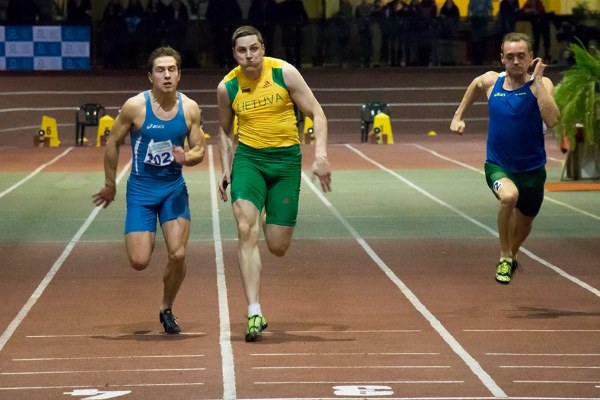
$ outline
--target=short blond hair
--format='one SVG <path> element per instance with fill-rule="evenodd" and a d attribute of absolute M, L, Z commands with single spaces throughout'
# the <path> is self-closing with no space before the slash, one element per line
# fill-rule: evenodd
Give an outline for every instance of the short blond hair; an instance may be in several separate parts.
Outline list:
<path fill-rule="evenodd" d="M 528 50 L 531 54 L 532 50 L 532 47 L 531 40 L 530 36 L 524 33 L 514 32 L 512 32 L 505 35 L 502 41 L 501 48 L 501 54 L 505 54 L 503 52 L 504 43 L 511 42 L 515 42 L 524 41 L 527 45 Z"/>

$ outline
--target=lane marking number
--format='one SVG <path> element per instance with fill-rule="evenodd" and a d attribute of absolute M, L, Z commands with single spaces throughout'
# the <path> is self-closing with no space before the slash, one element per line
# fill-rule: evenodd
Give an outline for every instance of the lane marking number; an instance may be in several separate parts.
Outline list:
<path fill-rule="evenodd" d="M 390 396 L 394 393 L 389 386 L 368 385 L 360 386 L 349 385 L 345 386 L 334 386 L 334 395 L 339 396 L 362 396 L 360 397 L 369 396 Z"/>
<path fill-rule="evenodd" d="M 76 389 L 71 392 L 64 392 L 65 395 L 70 395 L 74 397 L 83 396 L 88 396 L 81 399 L 82 400 L 101 400 L 110 399 L 123 396 L 132 392 L 127 390 L 123 391 L 99 391 L 96 389 Z"/>

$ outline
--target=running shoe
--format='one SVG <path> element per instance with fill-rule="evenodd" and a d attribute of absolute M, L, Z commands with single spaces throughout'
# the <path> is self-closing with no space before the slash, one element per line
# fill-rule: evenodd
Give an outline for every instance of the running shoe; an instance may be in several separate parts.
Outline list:
<path fill-rule="evenodd" d="M 516 270 L 518 265 L 516 261 L 510 262 L 504 259 L 497 264 L 496 276 L 495 278 L 497 282 L 504 284 L 510 283 L 513 274 Z"/>
<path fill-rule="evenodd" d="M 177 318 L 173 314 L 171 309 L 166 309 L 159 313 L 159 317 L 160 321 L 163 325 L 164 329 L 167 334 L 180 334 L 181 330 L 177 322 Z"/>
<path fill-rule="evenodd" d="M 245 333 L 245 342 L 253 342 L 260 338 L 262 331 L 268 327 L 268 322 L 263 316 L 259 315 L 248 315 L 248 327 Z"/>

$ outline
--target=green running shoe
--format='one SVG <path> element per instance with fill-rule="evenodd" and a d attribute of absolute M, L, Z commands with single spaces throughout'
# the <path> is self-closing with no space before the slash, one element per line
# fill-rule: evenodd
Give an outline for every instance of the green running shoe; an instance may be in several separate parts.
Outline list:
<path fill-rule="evenodd" d="M 513 273 L 517 270 L 517 265 L 516 261 L 510 262 L 507 260 L 501 260 L 498 264 L 495 278 L 497 282 L 504 284 L 510 283 Z"/>
<path fill-rule="evenodd" d="M 263 316 L 259 315 L 248 315 L 248 327 L 245 333 L 245 342 L 253 342 L 260 338 L 262 331 L 268 327 L 268 322 Z"/>

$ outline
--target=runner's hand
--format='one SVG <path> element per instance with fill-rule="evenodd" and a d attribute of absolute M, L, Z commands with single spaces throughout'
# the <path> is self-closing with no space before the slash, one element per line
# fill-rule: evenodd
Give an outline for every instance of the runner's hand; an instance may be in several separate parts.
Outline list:
<path fill-rule="evenodd" d="M 331 172 L 329 163 L 327 159 L 320 158 L 322 159 L 316 159 L 313 163 L 312 167 L 312 171 L 315 176 L 319 178 L 323 192 L 331 192 Z"/>
<path fill-rule="evenodd" d="M 228 201 L 227 188 L 228 187 L 230 183 L 230 179 L 229 175 L 223 175 L 223 176 L 219 182 L 218 188 L 220 196 L 220 197 L 224 202 Z"/>
<path fill-rule="evenodd" d="M 186 165 L 186 155 L 184 149 L 180 146 L 174 146 L 173 149 L 173 155 L 176 163 L 180 164 L 181 165 Z"/>
<path fill-rule="evenodd" d="M 103 208 L 109 207 L 107 206 L 114 201 L 116 194 L 116 188 L 106 186 L 101 189 L 101 191 L 93 195 L 93 201 L 96 206 L 103 206 Z"/>

